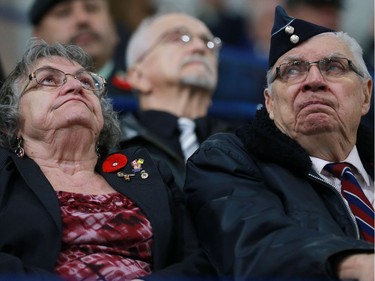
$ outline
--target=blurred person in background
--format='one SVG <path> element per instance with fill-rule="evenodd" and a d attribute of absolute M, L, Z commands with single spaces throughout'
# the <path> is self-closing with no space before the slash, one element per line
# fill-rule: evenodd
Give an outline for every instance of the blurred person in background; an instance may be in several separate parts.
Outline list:
<path fill-rule="evenodd" d="M 131 93 L 116 86 L 116 74 L 125 68 L 124 59 L 115 59 L 116 48 L 119 46 L 119 36 L 117 32 L 115 24 L 111 16 L 107 0 L 35 0 L 30 7 L 28 15 L 33 28 L 33 36 L 41 38 L 50 43 L 74 44 L 81 47 L 93 58 L 95 70 L 108 81 L 108 93 L 109 97 L 118 96 Z"/>
<path fill-rule="evenodd" d="M 218 55 L 221 45 L 220 39 L 214 36 L 204 23 L 189 15 L 182 13 L 168 13 L 145 19 L 131 37 L 127 50 L 127 80 L 137 95 L 139 102 L 139 111 L 134 114 L 128 113 L 120 119 L 123 134 L 121 145 L 127 147 L 133 144 L 138 144 L 147 148 L 154 157 L 166 161 L 174 173 L 177 183 L 182 186 L 185 175 L 185 161 L 204 139 L 214 133 L 231 130 L 231 126 L 225 122 L 207 116 L 217 82 L 218 62 Z"/>

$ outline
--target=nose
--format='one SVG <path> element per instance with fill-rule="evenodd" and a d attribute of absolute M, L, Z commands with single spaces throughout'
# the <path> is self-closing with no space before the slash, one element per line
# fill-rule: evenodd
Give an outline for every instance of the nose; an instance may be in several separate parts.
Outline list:
<path fill-rule="evenodd" d="M 195 51 L 195 52 L 199 52 L 201 53 L 206 52 L 210 52 L 213 51 L 208 48 L 206 43 L 204 39 L 198 36 L 192 36 L 192 37 L 189 42 L 192 47 Z"/>
<path fill-rule="evenodd" d="M 326 82 L 318 67 L 318 65 L 314 63 L 315 64 L 311 64 L 305 80 L 302 87 L 304 91 L 319 91 L 324 90 L 328 87 L 327 86 Z"/>
<path fill-rule="evenodd" d="M 77 3 L 77 6 L 74 7 L 74 15 L 71 17 L 77 20 L 75 21 L 79 23 L 84 23 L 88 21 L 89 19 L 89 14 L 85 9 L 84 7 L 80 7 Z"/>
<path fill-rule="evenodd" d="M 81 83 L 75 76 L 70 74 L 66 74 L 66 80 L 63 86 L 68 89 L 69 92 L 75 91 L 74 92 L 83 90 L 83 87 Z"/>

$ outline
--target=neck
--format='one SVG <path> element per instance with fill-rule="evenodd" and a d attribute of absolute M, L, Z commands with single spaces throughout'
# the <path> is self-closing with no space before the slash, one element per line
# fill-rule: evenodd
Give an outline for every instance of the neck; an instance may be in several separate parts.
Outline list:
<path fill-rule="evenodd" d="M 331 162 L 338 162 L 342 161 L 347 158 L 347 157 L 356 143 L 356 137 L 348 138 L 343 138 L 343 136 L 336 133 L 324 133 L 313 136 L 299 136 L 296 140 L 301 146 L 305 148 L 309 155 Z"/>
<path fill-rule="evenodd" d="M 185 88 L 155 90 L 150 93 L 140 93 L 140 106 L 141 110 L 159 110 L 168 112 L 178 117 L 184 117 L 194 119 L 205 116 L 207 115 L 209 106 L 210 107 L 212 92 L 196 88 L 184 87 Z"/>
<path fill-rule="evenodd" d="M 90 132 L 79 129 L 75 130 L 69 127 L 69 129 L 56 131 L 41 139 L 32 138 L 28 137 L 24 137 L 24 147 L 26 155 L 35 161 L 40 167 L 53 168 L 61 168 L 68 173 L 73 173 L 80 170 L 88 169 L 93 171 L 97 162 L 96 145 L 96 137 Z"/>

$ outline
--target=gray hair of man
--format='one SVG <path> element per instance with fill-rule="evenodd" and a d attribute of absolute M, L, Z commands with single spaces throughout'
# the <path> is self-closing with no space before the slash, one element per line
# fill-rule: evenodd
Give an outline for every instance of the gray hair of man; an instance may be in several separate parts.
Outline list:
<path fill-rule="evenodd" d="M 341 31 L 339 32 L 332 32 L 322 33 L 315 36 L 316 37 L 328 37 L 335 38 L 339 40 L 347 46 L 353 57 L 353 62 L 356 67 L 363 76 L 364 77 L 358 76 L 362 81 L 366 81 L 372 78 L 366 66 L 365 62 L 363 58 L 363 49 L 355 39 L 346 33 Z M 267 71 L 267 87 L 271 95 L 272 93 L 272 84 L 271 80 L 273 76 L 273 67 Z"/>
<path fill-rule="evenodd" d="M 130 38 L 128 44 L 126 51 L 126 61 L 128 69 L 135 65 L 141 56 L 148 51 L 150 43 L 149 39 L 151 34 L 149 32 L 149 28 L 152 24 L 156 20 L 164 14 L 157 14 L 150 17 L 145 18 L 139 25 Z"/>
<path fill-rule="evenodd" d="M 73 45 L 64 45 L 57 43 L 49 45 L 44 40 L 33 38 L 29 40 L 22 58 L 13 71 L 9 75 L 0 89 L 0 146 L 11 150 L 15 150 L 17 146 L 17 134 L 19 130 L 19 122 L 20 118 L 19 105 L 20 98 L 25 85 L 29 79 L 29 75 L 35 66 L 38 60 L 55 56 L 61 57 L 73 62 L 80 64 L 84 69 L 91 70 L 93 66 L 92 59 L 84 50 L 77 46 Z M 98 145 L 99 153 L 107 153 L 112 149 L 117 147 L 121 133 L 117 115 L 114 111 L 110 100 L 103 95 L 100 99 L 101 106 L 104 122 L 104 124 L 97 141 Z"/>

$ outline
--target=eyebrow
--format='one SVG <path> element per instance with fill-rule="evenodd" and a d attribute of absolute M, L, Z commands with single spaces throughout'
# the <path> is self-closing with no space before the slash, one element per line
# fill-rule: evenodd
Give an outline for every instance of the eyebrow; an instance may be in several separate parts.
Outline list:
<path fill-rule="evenodd" d="M 304 56 L 300 55 L 291 55 L 284 58 L 281 63 L 286 63 L 294 61 L 309 61 Z M 328 58 L 343 57 L 347 57 L 347 55 L 339 52 L 332 52 L 328 54 L 327 54 L 324 56 L 319 59 Z"/>
<path fill-rule="evenodd" d="M 32 73 L 39 69 L 44 69 L 48 68 L 57 70 L 61 71 L 65 73 L 66 72 L 62 70 L 53 66 L 46 64 L 48 65 L 43 65 L 33 70 Z M 83 67 L 80 68 L 73 73 L 78 73 L 83 71 L 87 71 L 89 72 L 88 70 Z"/>

